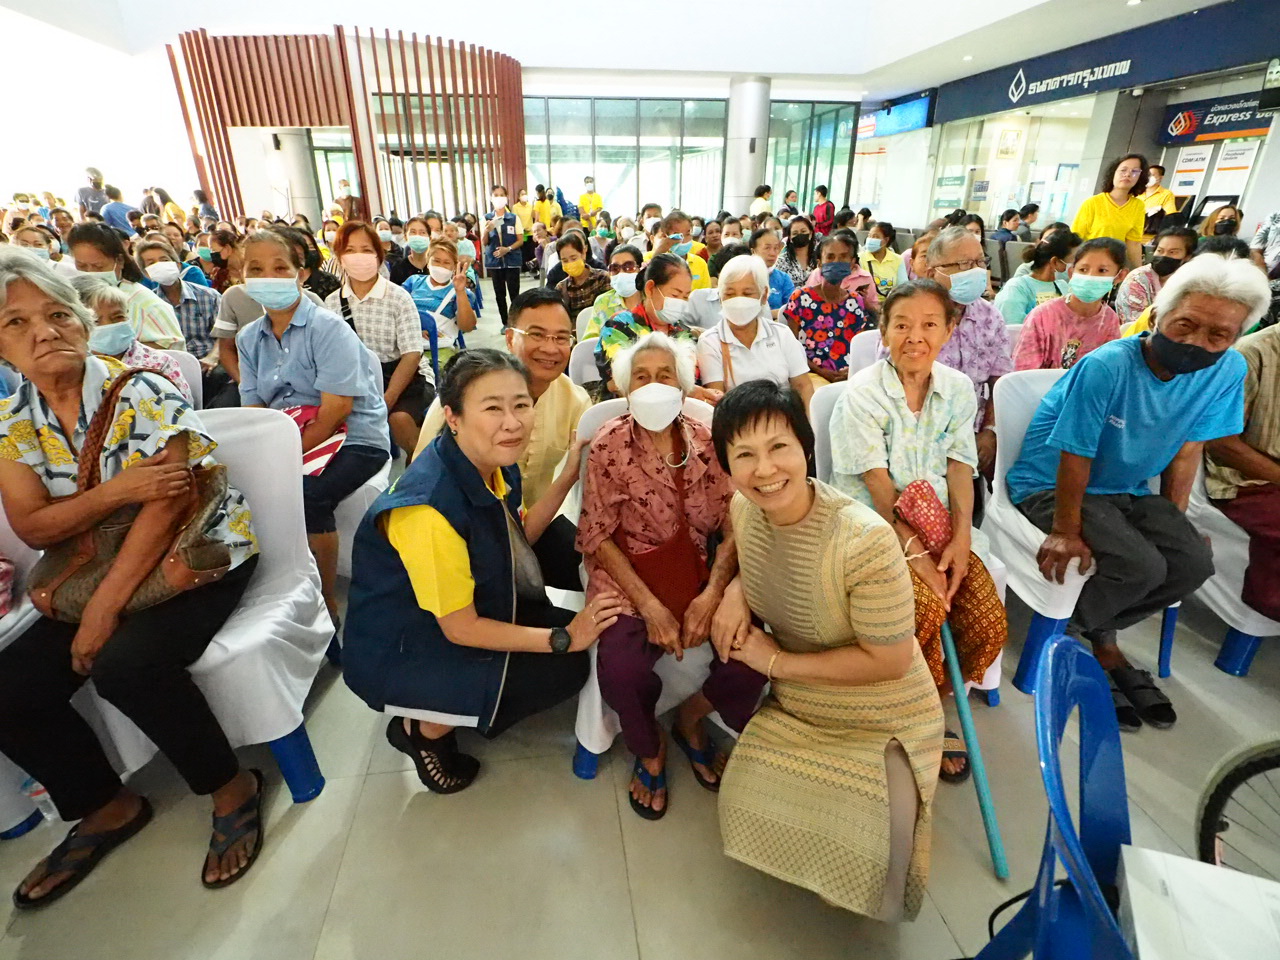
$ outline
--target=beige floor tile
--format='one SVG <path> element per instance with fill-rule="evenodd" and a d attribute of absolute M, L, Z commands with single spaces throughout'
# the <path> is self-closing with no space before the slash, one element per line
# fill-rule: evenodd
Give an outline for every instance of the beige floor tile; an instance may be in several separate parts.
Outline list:
<path fill-rule="evenodd" d="M 638 959 L 616 806 L 607 775 L 591 782 L 576 780 L 567 764 L 530 759 L 490 763 L 475 784 L 459 795 L 443 797 L 426 792 L 411 772 L 368 776 L 315 960 L 442 957 L 457 960 L 518 957 L 522 960 L 587 960 Z"/>
<path fill-rule="evenodd" d="M 358 778 L 330 782 L 320 797 L 307 804 L 294 805 L 285 790 L 272 788 L 268 801 L 266 845 L 250 876 L 221 891 L 205 891 L 198 879 L 201 855 L 210 835 L 206 800 L 192 796 L 159 800 L 155 820 L 136 837 L 105 860 L 91 876 L 63 900 L 40 912 L 14 914 L 7 892 L 61 836 L 46 826 L 17 842 L 0 846 L 0 876 L 6 896 L 0 908 L 9 926 L 0 947 L 3 960 L 177 960 L 311 960 L 347 840 L 361 786 Z"/>
<path fill-rule="evenodd" d="M 612 757 L 614 791 L 620 813 L 640 947 L 644 960 L 681 960 L 692 957 L 775 958 L 910 958 L 914 960 L 948 960 L 958 955 L 958 948 L 933 901 L 927 899 L 916 922 L 894 926 L 873 921 L 826 904 L 818 897 L 723 856 L 715 795 L 698 786 L 681 754 L 673 753 L 670 770 L 671 806 L 669 814 L 658 822 L 645 821 L 632 812 L 625 791 L 630 778 L 631 758 L 615 745 Z"/>

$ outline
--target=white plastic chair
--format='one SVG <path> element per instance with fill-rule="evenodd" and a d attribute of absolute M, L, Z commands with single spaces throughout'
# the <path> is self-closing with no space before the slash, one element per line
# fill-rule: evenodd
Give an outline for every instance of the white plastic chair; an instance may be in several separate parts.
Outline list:
<path fill-rule="evenodd" d="M 881 338 L 878 330 L 873 329 L 860 332 L 853 337 L 850 343 L 848 358 L 849 377 L 875 363 L 881 346 Z"/>
<path fill-rule="evenodd" d="M 584 779 L 592 779 L 596 774 L 599 754 L 606 753 L 621 730 L 616 713 L 603 702 L 596 675 L 596 645 L 590 648 L 591 672 L 579 696 L 576 725 L 577 746 L 573 763 L 574 773 Z M 712 654 L 711 644 L 707 643 L 686 653 L 683 662 L 667 655 L 661 658 L 654 669 L 664 685 L 656 713 L 661 714 L 680 704 L 702 686 L 709 672 Z M 610 399 L 587 409 L 579 422 L 578 439 L 593 437 L 605 423 L 627 412 L 626 399 Z M 713 412 L 711 405 L 690 397 L 684 401 L 683 414 L 710 426 Z M 712 714 L 711 720 L 719 723 L 718 715 Z M 585 473 L 585 456 L 582 469 Z"/>
<path fill-rule="evenodd" d="M 191 391 L 194 409 L 199 410 L 203 408 L 203 388 L 202 377 L 203 371 L 199 358 L 185 350 L 167 349 L 162 352 L 172 357 L 176 362 Z"/>
<path fill-rule="evenodd" d="M 1262 637 L 1280 635 L 1280 625 L 1245 604 L 1241 596 L 1244 576 L 1249 560 L 1249 535 L 1207 500 L 1202 469 L 1191 492 L 1187 515 L 1198 531 L 1209 538 L 1213 556 L 1214 573 L 1194 594 L 1228 625 L 1228 629 L 1214 665 L 1233 676 L 1246 676 Z"/>
<path fill-rule="evenodd" d="M 339 537 L 338 575 L 350 579 L 353 542 L 356 531 L 368 508 L 389 486 L 392 460 L 388 460 L 374 477 L 367 481 L 354 493 L 339 504 L 335 511 L 335 521 Z M 384 389 L 381 366 L 375 354 L 366 348 L 366 357 L 368 368 L 376 389 L 380 392 Z"/>
<path fill-rule="evenodd" d="M 593 314 L 593 307 L 586 307 L 579 311 L 576 318 L 576 336 L 580 341 L 584 336 L 585 332 Z"/>
<path fill-rule="evenodd" d="M 1013 356 L 1016 352 L 1017 345 L 1024 325 L 1023 323 L 1018 323 L 1014 324 L 1006 324 L 1006 329 L 1010 343 L 1010 356 Z"/>
<path fill-rule="evenodd" d="M 303 722 L 302 707 L 333 631 L 320 591 L 319 576 L 307 545 L 302 510 L 300 434 L 294 422 L 278 410 L 229 408 L 204 411 L 199 416 L 219 445 L 214 457 L 228 467 L 231 484 L 246 495 L 261 553 L 258 567 L 240 603 L 191 670 L 233 747 L 268 742 L 295 802 L 305 802 L 320 794 L 324 784 Z M 93 727 L 117 770 L 126 776 L 152 759 L 157 748 L 129 719 L 97 696 L 90 682 L 72 700 Z M 3 521 L 0 542 L 6 551 L 14 549 L 15 537 Z M 5 624 L 0 633 L 0 647 L 23 632 Z M 16 564 L 24 575 L 37 555 L 28 549 Z M 0 800 L 0 811 L 9 812 L 12 802 Z M 0 764 L 0 790 L 6 779 Z"/>
<path fill-rule="evenodd" d="M 595 362 L 594 353 L 598 338 L 589 338 L 579 342 L 573 349 L 570 356 L 568 367 L 568 373 L 571 380 L 580 386 L 601 380 Z"/>

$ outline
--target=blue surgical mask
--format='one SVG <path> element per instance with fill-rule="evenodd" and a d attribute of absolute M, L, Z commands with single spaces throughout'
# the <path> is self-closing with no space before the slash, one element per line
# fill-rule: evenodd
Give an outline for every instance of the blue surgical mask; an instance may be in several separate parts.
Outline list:
<path fill-rule="evenodd" d="M 275 310 L 283 310 L 298 301 L 301 295 L 296 278 L 247 278 L 244 282 L 245 292 L 254 300 L 266 309 Z"/>
<path fill-rule="evenodd" d="M 1059 283 L 1069 283 L 1069 279 L 1068 272 L 1065 270 L 1055 272 L 1055 280 Z"/>
<path fill-rule="evenodd" d="M 63 240 L 60 244 L 61 252 L 65 255 L 70 253 L 70 244 Z"/>
<path fill-rule="evenodd" d="M 51 259 L 51 252 L 46 248 L 25 248 L 39 259 L 47 261 Z"/>
<path fill-rule="evenodd" d="M 378 230 L 377 232 L 380 240 L 384 243 L 392 242 L 393 238 L 393 233 L 389 230 Z"/>
<path fill-rule="evenodd" d="M 612 275 L 610 279 L 610 283 L 612 288 L 618 295 L 624 299 L 631 297 L 635 294 L 637 287 L 637 273 L 623 273 Z"/>
<path fill-rule="evenodd" d="M 198 258 L 206 262 L 212 262 L 212 249 L 207 246 L 196 246 L 196 253 Z"/>
<path fill-rule="evenodd" d="M 976 267 L 950 276 L 950 297 L 954 302 L 966 306 L 979 299 L 986 290 L 988 279 L 986 268 Z"/>
<path fill-rule="evenodd" d="M 1085 303 L 1093 303 L 1102 299 L 1112 288 L 1115 277 L 1089 276 L 1078 274 L 1073 274 L 1068 282 L 1071 294 L 1075 299 Z"/>
<path fill-rule="evenodd" d="M 882 241 L 880 238 L 870 237 L 865 240 L 863 245 L 866 252 L 872 254 L 878 252 L 882 246 Z"/>
<path fill-rule="evenodd" d="M 821 275 L 826 283 L 837 286 L 852 273 L 852 264 L 847 262 L 840 261 L 827 263 L 821 266 Z"/>
<path fill-rule="evenodd" d="M 135 339 L 135 335 L 131 324 L 128 320 L 105 325 L 95 326 L 90 332 L 89 347 L 93 352 L 117 357 L 127 351 Z"/>
<path fill-rule="evenodd" d="M 114 288 L 119 286 L 120 280 L 114 270 L 110 271 L 82 271 L 81 276 L 93 277 L 103 281 Z"/>
<path fill-rule="evenodd" d="M 412 252 L 420 254 L 424 252 L 428 249 L 430 242 L 428 237 L 417 235 L 412 235 L 407 238 L 407 243 Z"/>
<path fill-rule="evenodd" d="M 692 246 L 692 241 L 684 241 L 673 246 L 669 252 L 681 257 L 688 255 Z"/>

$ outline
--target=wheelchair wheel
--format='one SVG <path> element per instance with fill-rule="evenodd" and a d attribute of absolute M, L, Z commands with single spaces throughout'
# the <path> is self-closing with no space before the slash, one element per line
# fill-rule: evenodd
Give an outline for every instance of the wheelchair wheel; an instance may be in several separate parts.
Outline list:
<path fill-rule="evenodd" d="M 1197 819 L 1197 852 L 1202 861 L 1280 882 L 1280 741 L 1251 746 L 1224 760 L 1211 778 L 1201 802 Z"/>

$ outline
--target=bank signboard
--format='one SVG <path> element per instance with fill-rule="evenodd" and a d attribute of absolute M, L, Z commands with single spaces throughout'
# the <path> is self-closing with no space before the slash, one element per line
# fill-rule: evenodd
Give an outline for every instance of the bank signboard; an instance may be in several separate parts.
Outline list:
<path fill-rule="evenodd" d="M 1167 107 L 1158 137 L 1160 144 L 1174 145 L 1267 135 L 1272 116 L 1258 113 L 1259 99 L 1258 95 L 1244 95 L 1239 97 L 1216 98 L 1173 104 Z"/>

